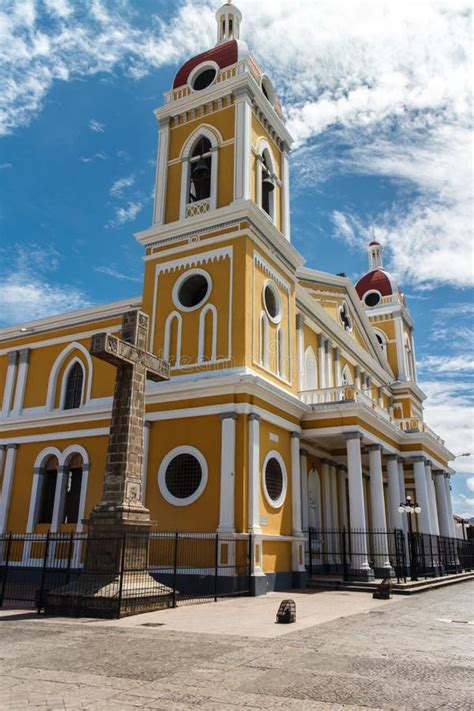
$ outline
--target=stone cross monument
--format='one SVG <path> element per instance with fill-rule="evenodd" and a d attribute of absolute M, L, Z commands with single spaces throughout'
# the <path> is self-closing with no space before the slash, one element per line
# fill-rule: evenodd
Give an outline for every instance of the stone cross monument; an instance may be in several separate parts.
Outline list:
<path fill-rule="evenodd" d="M 169 379 L 169 364 L 146 350 L 148 334 L 148 315 L 138 310 L 132 310 L 123 315 L 121 339 L 109 333 L 100 333 L 93 336 L 90 351 L 91 355 L 109 362 L 117 368 L 106 463 L 101 501 L 91 510 L 84 568 L 82 573 L 76 581 L 49 593 L 45 611 L 55 614 L 114 616 L 147 611 L 169 605 L 171 590 L 157 582 L 148 572 L 149 535 L 151 526 L 149 511 L 142 503 L 141 485 L 145 415 L 145 390 L 147 377 L 156 381 Z"/>

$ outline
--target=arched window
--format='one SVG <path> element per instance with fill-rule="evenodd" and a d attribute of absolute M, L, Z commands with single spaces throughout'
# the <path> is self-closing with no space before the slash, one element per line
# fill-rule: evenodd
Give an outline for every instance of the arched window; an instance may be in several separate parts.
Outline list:
<path fill-rule="evenodd" d="M 217 207 L 217 176 L 219 139 L 215 135 L 216 131 L 205 127 L 201 127 L 198 134 L 193 135 L 183 149 L 182 158 L 182 173 L 180 211 L 180 220 L 204 214 Z"/>
<path fill-rule="evenodd" d="M 77 453 L 70 457 L 68 462 L 64 469 L 65 475 L 65 480 L 64 505 L 62 519 L 63 523 L 78 523 L 83 473 L 83 460 L 81 455 Z"/>
<path fill-rule="evenodd" d="M 80 407 L 82 403 L 82 396 L 84 380 L 84 371 L 82 365 L 76 360 L 68 371 L 64 396 L 63 410 L 74 409 Z"/>
<path fill-rule="evenodd" d="M 211 189 L 211 145 L 209 139 L 205 137 L 201 137 L 197 141 L 191 155 L 190 162 L 189 180 L 188 203 L 193 203 L 210 197 Z"/>
<path fill-rule="evenodd" d="M 341 386 L 345 386 L 352 385 L 353 381 L 351 373 L 348 365 L 346 364 L 343 369 L 341 376 Z"/>
<path fill-rule="evenodd" d="M 172 312 L 168 317 L 165 324 L 165 333 L 163 359 L 170 361 L 171 366 L 179 366 L 181 358 L 181 345 L 182 323 L 182 318 L 180 314 L 176 312 Z"/>
<path fill-rule="evenodd" d="M 260 158 L 259 185 L 260 205 L 264 211 L 268 214 L 271 220 L 274 221 L 275 215 L 275 182 L 272 159 L 268 149 L 264 149 Z"/>
<path fill-rule="evenodd" d="M 217 311 L 214 305 L 209 304 L 200 312 L 199 323 L 199 333 L 198 356 L 198 361 L 203 363 L 216 361 L 217 355 Z"/>
<path fill-rule="evenodd" d="M 266 313 L 262 312 L 260 319 L 259 340 L 259 361 L 262 366 L 268 368 L 269 364 L 268 349 L 269 325 L 269 321 Z"/>
<path fill-rule="evenodd" d="M 313 390 L 317 389 L 317 363 L 315 355 L 312 347 L 308 346 L 305 352 L 305 376 L 304 381 L 306 390 Z"/>
<path fill-rule="evenodd" d="M 55 455 L 51 455 L 45 462 L 41 469 L 41 479 L 37 523 L 50 524 L 52 521 L 58 473 L 58 459 Z"/>

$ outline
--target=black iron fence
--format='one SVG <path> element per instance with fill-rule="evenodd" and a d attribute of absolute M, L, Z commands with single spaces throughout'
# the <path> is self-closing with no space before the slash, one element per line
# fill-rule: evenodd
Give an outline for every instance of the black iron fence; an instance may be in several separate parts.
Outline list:
<path fill-rule="evenodd" d="M 4 534 L 0 536 L 0 607 L 35 609 L 39 612 L 60 607 L 67 615 L 96 614 L 100 616 L 118 616 L 202 600 L 209 600 L 238 595 L 246 595 L 250 592 L 251 536 L 227 534 L 153 531 L 149 536 L 129 535 L 93 539 L 85 533 L 57 534 Z"/>
<path fill-rule="evenodd" d="M 310 575 L 337 575 L 345 580 L 394 577 L 399 581 L 406 581 L 409 576 L 414 581 L 420 577 L 434 577 L 474 570 L 474 541 L 415 533 L 405 533 L 401 530 L 386 531 L 382 530 L 314 529 L 307 530 L 306 566 Z"/>

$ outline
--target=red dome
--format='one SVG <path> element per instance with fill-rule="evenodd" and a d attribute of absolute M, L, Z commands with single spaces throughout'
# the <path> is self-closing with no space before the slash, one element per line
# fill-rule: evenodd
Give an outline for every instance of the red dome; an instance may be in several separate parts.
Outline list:
<path fill-rule="evenodd" d="M 231 65 L 248 56 L 248 48 L 244 41 L 232 40 L 220 44 L 215 47 L 188 60 L 177 72 L 173 85 L 173 90 L 187 84 L 189 75 L 196 66 L 207 61 L 216 63 L 222 69 Z"/>
<path fill-rule="evenodd" d="M 369 243 L 369 246 L 381 246 L 379 242 L 375 241 L 373 241 Z"/>
<path fill-rule="evenodd" d="M 376 269 L 364 275 L 357 283 L 355 287 L 360 299 L 362 300 L 365 293 L 372 290 L 376 290 L 383 296 L 391 296 L 396 288 L 393 283 L 390 275 L 382 269 Z"/>

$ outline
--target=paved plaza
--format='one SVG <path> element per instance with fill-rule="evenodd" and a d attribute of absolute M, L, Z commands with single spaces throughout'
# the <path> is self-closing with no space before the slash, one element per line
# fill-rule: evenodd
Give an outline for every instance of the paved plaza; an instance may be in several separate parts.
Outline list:
<path fill-rule="evenodd" d="M 282 595 L 275 593 L 259 599 L 246 598 L 191 606 L 117 621 L 69 620 L 46 618 L 22 612 L 2 611 L 0 618 L 0 709 L 205 709 L 209 711 L 232 709 L 348 709 L 473 709 L 474 692 L 474 583 L 469 582 L 407 598 L 399 597 L 386 602 L 373 600 L 369 594 L 346 592 L 317 592 L 291 595 L 296 599 L 298 618 L 296 625 L 280 626 L 273 622 Z"/>

